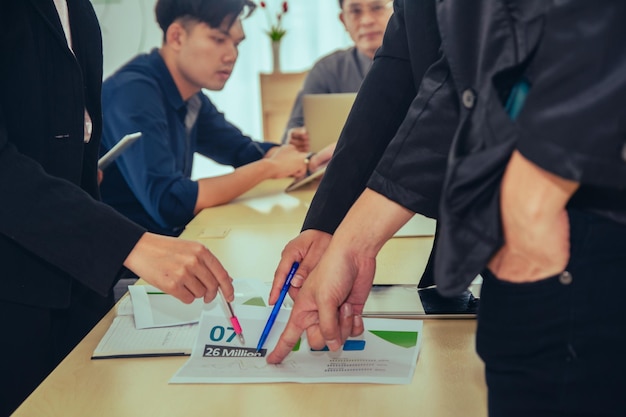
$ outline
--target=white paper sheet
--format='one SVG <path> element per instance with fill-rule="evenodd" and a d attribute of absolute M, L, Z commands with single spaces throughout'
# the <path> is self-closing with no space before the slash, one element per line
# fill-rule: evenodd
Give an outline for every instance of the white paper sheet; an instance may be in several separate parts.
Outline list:
<path fill-rule="evenodd" d="M 97 346 L 92 355 L 92 359 L 126 358 L 160 356 L 189 356 L 197 334 L 198 323 L 160 328 L 136 329 L 132 315 L 121 315 L 115 317 L 107 332 Z"/>
<path fill-rule="evenodd" d="M 194 323 L 198 322 L 205 304 L 203 299 L 195 299 L 191 304 L 186 304 L 172 296 L 164 293 L 151 285 L 135 285 L 129 287 L 136 327 L 138 329 L 175 326 Z M 266 301 L 262 297 L 268 293 L 266 284 L 256 280 L 248 279 L 236 279 L 233 283 L 235 290 L 235 298 L 233 305 L 252 303 L 257 299 L 259 304 L 265 305 Z M 220 304 L 222 301 L 219 296 L 212 303 Z"/>
<path fill-rule="evenodd" d="M 204 310 L 200 321 L 198 337 L 189 360 L 171 379 L 170 383 L 257 383 L 276 382 L 408 384 L 412 380 L 421 343 L 423 321 L 364 318 L 366 331 L 359 337 L 350 339 L 339 352 L 321 351 L 311 351 L 304 336 L 295 350 L 279 365 L 268 365 L 264 357 L 273 349 L 288 319 L 289 310 L 282 309 L 264 347 L 257 357 L 255 347 L 271 309 L 267 307 L 238 306 L 237 312 L 248 346 L 241 346 L 220 309 L 208 307 Z"/>
<path fill-rule="evenodd" d="M 157 288 L 147 285 L 135 285 L 128 288 L 135 296 L 123 298 L 118 305 L 117 315 L 94 351 L 92 358 L 97 359 L 152 356 L 190 355 L 198 332 L 198 322 L 204 305 L 184 304 L 170 295 L 149 293 L 160 293 Z M 251 305 L 264 307 L 268 304 L 265 297 L 269 292 L 269 284 L 249 279 L 236 279 L 232 282 L 235 289 L 235 299 L 232 303 L 236 313 L 239 305 Z M 219 299 L 206 305 L 221 312 L 223 305 Z M 142 317 L 143 323 L 142 329 L 134 323 L 138 315 Z M 186 324 L 173 325 L 173 323 L 186 322 Z M 226 311 L 222 311 L 223 316 L 226 317 Z"/>

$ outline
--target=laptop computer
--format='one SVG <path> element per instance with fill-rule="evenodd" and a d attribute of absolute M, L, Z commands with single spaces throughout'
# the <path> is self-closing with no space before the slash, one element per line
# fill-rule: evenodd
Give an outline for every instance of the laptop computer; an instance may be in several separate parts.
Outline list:
<path fill-rule="evenodd" d="M 338 140 L 340 134 L 346 121 L 355 99 L 357 93 L 335 93 L 331 94 L 304 94 L 302 104 L 305 125 L 309 135 L 310 145 L 310 150 L 314 152 L 319 151 L 328 145 Z"/>

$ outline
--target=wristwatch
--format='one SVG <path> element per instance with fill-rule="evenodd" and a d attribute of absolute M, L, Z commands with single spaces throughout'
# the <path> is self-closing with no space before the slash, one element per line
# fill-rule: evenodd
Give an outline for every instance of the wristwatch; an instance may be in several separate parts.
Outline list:
<path fill-rule="evenodd" d="M 310 167 L 309 169 L 311 158 L 317 153 L 313 152 L 309 152 L 305 157 L 304 162 L 306 166 L 306 174 L 307 176 L 311 174 Z"/>

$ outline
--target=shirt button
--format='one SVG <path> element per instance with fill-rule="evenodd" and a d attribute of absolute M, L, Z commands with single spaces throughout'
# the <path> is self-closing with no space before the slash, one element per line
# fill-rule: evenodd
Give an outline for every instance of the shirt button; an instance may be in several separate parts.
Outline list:
<path fill-rule="evenodd" d="M 568 285 L 572 283 L 573 279 L 572 275 L 567 271 L 563 271 L 559 276 L 559 282 L 564 285 Z"/>
<path fill-rule="evenodd" d="M 464 107 L 468 109 L 472 109 L 473 108 L 475 104 L 476 98 L 474 91 L 471 89 L 467 89 L 463 91 L 462 96 L 462 103 Z"/>

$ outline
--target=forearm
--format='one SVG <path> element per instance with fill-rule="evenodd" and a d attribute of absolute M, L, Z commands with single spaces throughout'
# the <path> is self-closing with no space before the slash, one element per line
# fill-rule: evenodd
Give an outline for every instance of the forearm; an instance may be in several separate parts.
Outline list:
<path fill-rule="evenodd" d="M 269 149 L 268 149 L 264 156 L 264 158 L 268 159 L 273 157 L 276 153 L 280 151 L 281 147 L 282 146 L 275 146 Z"/>
<path fill-rule="evenodd" d="M 380 194 L 370 189 L 366 189 L 351 208 L 333 236 L 331 244 L 336 247 L 349 248 L 353 253 L 368 257 L 375 257 L 382 247 L 414 214 L 409 210 Z"/>
<path fill-rule="evenodd" d="M 568 263 L 570 256 L 570 244 L 569 221 L 565 208 L 571 196 L 578 187 L 578 183 L 564 179 L 542 169 L 515 151 L 510 160 L 501 184 L 501 219 L 503 231 L 504 244 L 488 264 L 489 269 L 500 278 L 514 282 L 532 282 L 562 272 Z"/>
<path fill-rule="evenodd" d="M 194 210 L 194 214 L 196 214 L 205 208 L 211 207 L 227 203 L 249 190 L 264 180 L 274 177 L 275 167 L 275 162 L 265 158 L 238 168 L 232 173 L 220 176 L 202 179 L 198 180 L 198 194 Z"/>
<path fill-rule="evenodd" d="M 579 185 L 577 182 L 565 179 L 544 170 L 525 158 L 519 151 L 515 151 L 510 160 L 503 179 L 501 201 L 503 211 L 511 212 L 525 220 L 527 225 L 532 225 L 545 219 L 549 219 L 564 208 Z"/>

